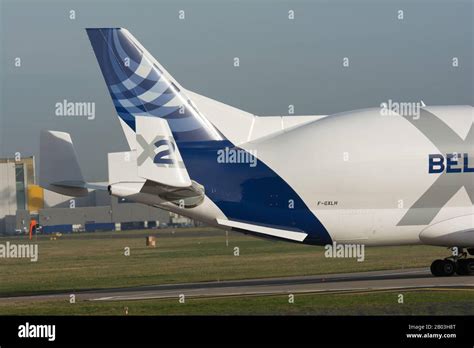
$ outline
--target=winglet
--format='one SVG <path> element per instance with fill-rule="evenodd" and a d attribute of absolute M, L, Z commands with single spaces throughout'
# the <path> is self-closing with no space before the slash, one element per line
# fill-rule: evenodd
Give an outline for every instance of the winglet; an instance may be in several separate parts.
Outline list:
<path fill-rule="evenodd" d="M 136 116 L 136 123 L 137 157 L 138 176 L 165 185 L 175 187 L 190 187 L 192 183 L 185 166 L 167 121 L 161 118 L 142 116 Z"/>

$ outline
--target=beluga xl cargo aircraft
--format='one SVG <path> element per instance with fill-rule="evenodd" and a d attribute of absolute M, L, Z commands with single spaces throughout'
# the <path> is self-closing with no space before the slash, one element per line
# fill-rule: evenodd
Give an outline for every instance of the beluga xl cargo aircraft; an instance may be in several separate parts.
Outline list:
<path fill-rule="evenodd" d="M 103 184 L 87 183 L 82 176 L 70 135 L 64 132 L 44 131 L 41 136 L 41 157 L 40 182 L 44 188 L 70 196 L 86 195 L 90 189 L 106 189 L 112 195 L 174 212 L 219 228 L 265 237 L 316 245 L 337 243 L 376 246 L 424 244 L 447 247 L 459 251 L 432 263 L 431 270 L 435 276 L 474 274 L 474 247 L 474 135 L 472 106 L 422 106 L 415 117 L 391 110 L 387 113 L 380 107 L 323 116 L 274 116 L 260 117 L 197 94 L 182 87 L 125 28 L 93 28 L 87 32 L 129 146 L 129 151 L 109 154 L 109 183 Z"/>

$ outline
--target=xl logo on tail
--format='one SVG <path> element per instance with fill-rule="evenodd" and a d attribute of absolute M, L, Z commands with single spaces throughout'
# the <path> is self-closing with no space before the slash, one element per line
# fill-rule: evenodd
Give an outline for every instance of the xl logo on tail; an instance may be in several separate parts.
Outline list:
<path fill-rule="evenodd" d="M 173 187 L 190 187 L 192 183 L 179 151 L 179 147 L 176 143 L 166 120 L 157 117 L 137 116 L 136 118 L 137 172 L 138 176 L 154 182 L 160 184 Z"/>
<path fill-rule="evenodd" d="M 146 140 L 141 134 L 137 134 L 137 143 L 141 146 L 142 150 L 137 159 L 138 166 L 140 166 L 148 159 L 149 159 L 158 166 L 165 167 L 177 167 L 184 168 L 184 163 L 177 158 L 176 151 L 176 143 L 172 137 L 156 136 L 149 144 Z"/>

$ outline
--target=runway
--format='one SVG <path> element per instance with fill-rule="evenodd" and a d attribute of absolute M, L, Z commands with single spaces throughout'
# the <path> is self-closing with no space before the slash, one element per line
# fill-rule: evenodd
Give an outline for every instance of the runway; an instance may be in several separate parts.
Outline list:
<path fill-rule="evenodd" d="M 199 297 L 212 297 L 235 296 L 317 293 L 359 292 L 389 290 L 400 290 L 429 288 L 444 289 L 469 289 L 474 290 L 474 276 L 433 277 L 428 268 L 417 268 L 415 269 L 406 269 L 322 275 L 227 281 L 158 285 L 123 288 L 88 290 L 73 292 L 55 293 L 16 297 L 0 297 L 0 302 L 17 300 L 50 300 L 69 299 L 70 294 L 75 294 L 76 299 L 94 301 L 115 301 L 178 298 L 183 294 L 186 298 Z"/>

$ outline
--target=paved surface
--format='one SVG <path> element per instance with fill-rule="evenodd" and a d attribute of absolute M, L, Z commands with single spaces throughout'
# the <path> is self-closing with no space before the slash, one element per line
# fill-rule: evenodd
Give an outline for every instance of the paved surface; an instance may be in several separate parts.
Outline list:
<path fill-rule="evenodd" d="M 324 293 L 353 291 L 357 292 L 383 290 L 432 288 L 444 288 L 469 289 L 474 290 L 474 276 L 433 277 L 427 268 L 419 268 L 417 269 L 407 269 L 324 275 L 306 276 L 260 279 L 212 282 L 158 285 L 124 288 L 89 290 L 74 292 L 77 299 L 97 301 L 108 301 L 150 299 L 177 298 L 183 293 L 186 297 L 210 297 L 300 293 Z M 70 292 L 66 293 L 55 293 L 16 297 L 8 297 L 0 298 L 0 302 L 15 300 L 42 300 L 69 299 Z"/>

